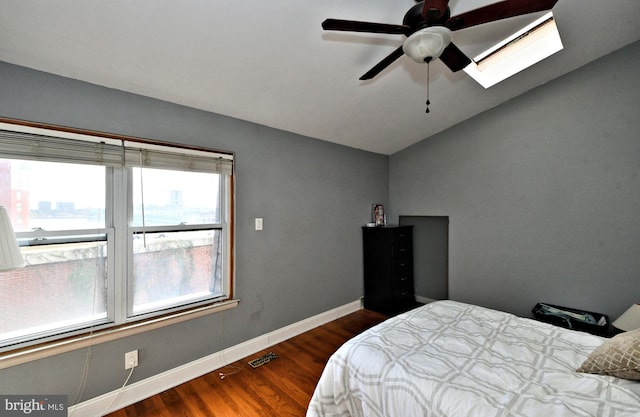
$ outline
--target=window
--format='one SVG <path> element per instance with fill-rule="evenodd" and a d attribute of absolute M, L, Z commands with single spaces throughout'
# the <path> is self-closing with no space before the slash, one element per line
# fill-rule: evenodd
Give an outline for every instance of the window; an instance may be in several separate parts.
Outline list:
<path fill-rule="evenodd" d="M 533 22 L 505 39 L 486 51 L 475 57 L 471 63 L 463 70 L 486 89 L 524 70 L 563 49 L 563 45 L 552 12 L 548 12 Z"/>
<path fill-rule="evenodd" d="M 131 228 L 132 240 L 132 265 L 130 287 L 132 298 L 129 316 L 151 313 L 160 308 L 166 308 L 223 295 L 225 291 L 225 285 L 222 279 L 223 239 L 220 217 L 221 197 L 220 193 L 222 176 L 214 173 L 188 172 L 140 168 L 133 168 L 133 219 Z"/>
<path fill-rule="evenodd" d="M 0 273 L 0 350 L 7 350 L 99 329 L 109 328 L 207 305 L 231 298 L 231 224 L 233 155 L 122 139 L 89 136 L 0 124 L 0 205 L 7 206 L 27 267 Z"/>

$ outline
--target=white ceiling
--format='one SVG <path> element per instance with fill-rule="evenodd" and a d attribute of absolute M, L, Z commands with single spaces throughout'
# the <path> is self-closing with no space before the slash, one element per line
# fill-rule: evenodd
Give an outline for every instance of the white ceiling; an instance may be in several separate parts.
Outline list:
<path fill-rule="evenodd" d="M 245 120 L 315 138 L 384 154 L 391 154 L 589 62 L 640 39 L 640 0 L 559 0 L 553 10 L 565 48 L 557 54 L 486 91 L 463 72 L 451 73 L 439 60 L 431 65 L 431 113 L 425 115 L 426 67 L 404 56 L 373 80 L 364 82 L 357 79 L 403 42 L 403 36 L 322 31 L 321 23 L 326 17 L 400 24 L 406 11 L 415 4 L 413 0 L 273 0 L 250 3 L 227 0 L 0 0 L 0 60 L 7 62 Z M 471 57 L 540 15 L 533 14 L 454 32 L 453 42 Z M 452 16 L 496 1 L 495 0 L 450 0 Z"/>

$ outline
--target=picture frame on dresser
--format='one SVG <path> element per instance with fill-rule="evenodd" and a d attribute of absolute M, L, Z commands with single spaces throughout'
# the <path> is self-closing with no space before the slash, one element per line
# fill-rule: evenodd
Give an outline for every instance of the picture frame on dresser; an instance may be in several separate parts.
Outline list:
<path fill-rule="evenodd" d="M 383 204 L 373 204 L 371 214 L 371 222 L 374 226 L 379 227 L 384 227 L 386 224 L 386 217 L 384 208 Z"/>

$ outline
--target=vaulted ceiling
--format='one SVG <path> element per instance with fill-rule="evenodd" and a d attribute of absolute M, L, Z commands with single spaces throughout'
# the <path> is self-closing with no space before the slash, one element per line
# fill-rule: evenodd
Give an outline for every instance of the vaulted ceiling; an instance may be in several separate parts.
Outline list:
<path fill-rule="evenodd" d="M 274 0 L 252 3 L 216 0 L 55 0 L 0 0 L 0 60 L 58 75 L 147 96 L 373 152 L 391 154 L 640 39 L 640 0 L 559 0 L 553 11 L 565 49 L 509 79 L 486 90 L 461 71 L 453 74 L 439 60 L 430 65 L 430 85 L 431 113 L 425 114 L 426 66 L 404 56 L 372 80 L 359 82 L 358 78 L 402 43 L 404 36 L 322 31 L 322 20 L 332 18 L 400 24 L 406 11 L 415 4 L 413 0 Z M 453 32 L 453 42 L 472 57 L 541 15 L 536 13 Z M 496 2 L 492 0 L 450 0 L 452 16 Z"/>

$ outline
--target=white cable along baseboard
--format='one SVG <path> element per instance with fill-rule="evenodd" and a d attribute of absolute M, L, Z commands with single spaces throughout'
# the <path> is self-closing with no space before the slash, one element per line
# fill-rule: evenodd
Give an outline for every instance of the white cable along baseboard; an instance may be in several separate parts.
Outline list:
<path fill-rule="evenodd" d="M 292 324 L 197 360 L 153 376 L 120 389 L 102 395 L 70 407 L 69 406 L 69 417 L 92 417 L 101 416 L 135 403 L 239 360 L 307 331 L 361 309 L 363 304 L 358 300 Z"/>

